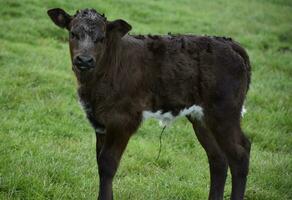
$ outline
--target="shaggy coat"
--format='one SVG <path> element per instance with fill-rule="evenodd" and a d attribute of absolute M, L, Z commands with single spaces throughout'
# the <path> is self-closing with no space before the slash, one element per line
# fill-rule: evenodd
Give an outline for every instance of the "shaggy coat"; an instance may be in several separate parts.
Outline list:
<path fill-rule="evenodd" d="M 115 41 L 109 40 L 106 52 L 111 52 L 100 60 L 100 64 L 96 67 L 95 72 L 87 76 L 85 80 L 79 79 L 79 87 L 78 92 L 80 99 L 86 106 L 90 116 L 106 127 L 114 121 L 121 115 L 123 115 L 123 127 L 118 127 L 127 130 L 134 130 L 138 128 L 142 119 L 142 112 L 146 110 L 153 111 L 171 112 L 174 116 L 178 115 L 179 111 L 192 106 L 194 104 L 202 107 L 205 115 L 212 114 L 215 112 L 223 117 L 227 114 L 225 110 L 220 114 L 220 108 L 215 105 L 223 100 L 230 101 L 232 108 L 229 112 L 230 117 L 239 119 L 244 99 L 249 86 L 250 68 L 248 57 L 244 50 L 235 42 L 230 39 L 218 37 L 180 35 L 156 36 L 136 36 L 126 35 L 121 40 Z M 80 76 L 77 71 L 74 71 Z"/>

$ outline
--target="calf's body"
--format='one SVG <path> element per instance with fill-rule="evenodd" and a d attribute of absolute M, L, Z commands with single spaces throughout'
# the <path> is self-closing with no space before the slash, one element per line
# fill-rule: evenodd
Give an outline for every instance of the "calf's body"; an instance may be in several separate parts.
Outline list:
<path fill-rule="evenodd" d="M 209 200 L 223 199 L 225 180 L 228 166 L 230 167 L 232 176 L 232 189 L 231 200 L 238 200 L 243 199 L 249 162 L 250 143 L 243 133 L 240 126 L 241 111 L 250 81 L 250 66 L 248 56 L 241 46 L 229 38 L 186 35 L 146 36 L 136 36 L 125 34 L 130 30 L 130 26 L 123 21 L 108 22 L 103 16 L 92 10 L 84 10 L 73 17 L 84 19 L 80 16 L 105 22 L 105 31 L 98 34 L 104 36 L 99 45 L 93 46 L 91 51 L 95 51 L 93 59 L 87 58 L 84 64 L 84 55 L 88 52 L 81 48 L 81 42 L 78 43 L 78 51 L 73 40 L 70 44 L 70 48 L 74 72 L 78 80 L 78 94 L 88 118 L 95 130 L 97 138 L 97 157 L 100 179 L 99 199 L 112 199 L 112 181 L 118 167 L 119 162 L 130 137 L 134 134 L 143 120 L 149 117 L 157 117 L 165 123 L 172 121 L 176 116 L 185 115 L 188 119 L 192 123 L 198 139 L 206 151 L 209 161 L 211 177 Z M 66 17 L 62 10 L 49 10 L 49 14 L 55 23 L 59 26 L 56 16 Z M 72 16 L 65 27 L 71 31 L 81 27 Z M 89 38 L 98 38 L 88 33 L 89 37 L 83 37 L 83 43 L 88 42 Z M 84 70 L 92 61 L 94 66 Z M 97 30 L 104 29 L 102 24 Z M 82 40 L 81 35 L 78 40 Z"/>
<path fill-rule="evenodd" d="M 245 96 L 249 83 L 249 67 L 247 55 L 243 49 L 236 43 L 229 39 L 214 37 L 191 36 L 187 35 L 171 36 L 135 36 L 127 35 L 115 44 L 108 44 L 108 51 L 112 53 L 108 59 L 102 60 L 95 73 L 89 72 L 90 73 L 85 81 L 79 80 L 79 94 L 80 100 L 88 105 L 95 119 L 105 126 L 112 121 L 114 115 L 128 115 L 131 119 L 128 126 L 138 127 L 143 117 L 143 111 L 170 113 L 175 117 L 181 111 L 194 105 L 198 105 L 202 108 L 204 113 L 212 113 L 217 105 L 221 101 L 228 101 L 235 118 L 239 118 Z M 223 110 L 224 115 L 228 110 Z M 117 61 L 114 64 L 112 60 Z"/>

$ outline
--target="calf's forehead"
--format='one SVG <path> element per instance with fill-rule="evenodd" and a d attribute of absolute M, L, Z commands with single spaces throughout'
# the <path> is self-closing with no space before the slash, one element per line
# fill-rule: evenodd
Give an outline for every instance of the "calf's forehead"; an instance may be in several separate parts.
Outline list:
<path fill-rule="evenodd" d="M 85 9 L 83 10 L 77 11 L 77 13 L 75 14 L 73 19 L 71 23 L 72 23 L 71 26 L 72 28 L 81 27 L 86 31 L 89 31 L 98 28 L 103 29 L 105 28 L 106 18 L 102 15 L 98 13 L 93 9 Z"/>
<path fill-rule="evenodd" d="M 82 31 L 90 33 L 90 32 L 95 31 L 104 31 L 105 29 L 105 23 L 104 23 L 101 21 L 96 21 L 86 18 L 82 18 L 80 19 L 73 19 L 71 23 L 71 30 Z"/>

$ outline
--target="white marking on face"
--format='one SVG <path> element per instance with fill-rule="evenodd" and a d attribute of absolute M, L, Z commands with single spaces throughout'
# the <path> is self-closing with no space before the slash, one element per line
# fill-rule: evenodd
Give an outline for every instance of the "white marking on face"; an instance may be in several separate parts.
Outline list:
<path fill-rule="evenodd" d="M 160 127 L 161 126 L 166 126 L 170 124 L 172 122 L 179 117 L 184 116 L 190 116 L 191 118 L 195 118 L 199 120 L 202 120 L 203 116 L 204 116 L 202 107 L 197 105 L 194 105 L 190 107 L 182 110 L 181 110 L 177 116 L 173 116 L 171 112 L 170 111 L 168 112 L 162 113 L 161 109 L 155 112 L 149 111 L 143 111 L 143 120 L 149 119 L 150 118 L 154 118 L 159 120 Z"/>

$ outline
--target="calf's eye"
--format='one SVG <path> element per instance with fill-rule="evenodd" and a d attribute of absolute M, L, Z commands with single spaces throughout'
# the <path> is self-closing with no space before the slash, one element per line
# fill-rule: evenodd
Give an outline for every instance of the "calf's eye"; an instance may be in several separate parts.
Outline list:
<path fill-rule="evenodd" d="M 79 39 L 78 35 L 76 33 L 72 32 L 70 32 L 70 38 L 73 39 Z"/>

